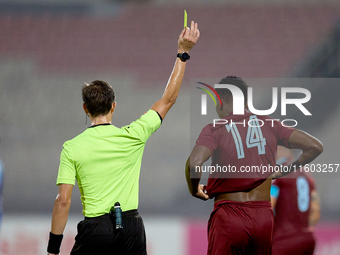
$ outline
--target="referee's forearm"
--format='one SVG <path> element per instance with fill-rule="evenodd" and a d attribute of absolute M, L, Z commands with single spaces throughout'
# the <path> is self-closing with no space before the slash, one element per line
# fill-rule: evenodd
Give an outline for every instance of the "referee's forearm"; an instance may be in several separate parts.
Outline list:
<path fill-rule="evenodd" d="M 68 215 L 71 203 L 69 202 L 65 203 L 61 203 L 56 199 L 54 206 L 52 215 L 51 232 L 56 235 L 60 235 L 63 234 L 68 218 Z"/>
<path fill-rule="evenodd" d="M 179 58 L 177 58 L 173 69 L 169 79 L 163 95 L 163 99 L 167 101 L 168 103 L 173 104 L 174 104 L 177 98 L 181 86 L 185 71 L 186 66 L 186 62 L 181 61 Z"/>

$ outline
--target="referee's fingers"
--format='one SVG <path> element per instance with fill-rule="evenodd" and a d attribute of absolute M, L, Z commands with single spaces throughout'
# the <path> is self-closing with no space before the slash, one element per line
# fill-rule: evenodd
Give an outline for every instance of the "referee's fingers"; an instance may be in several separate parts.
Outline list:
<path fill-rule="evenodd" d="M 196 31 L 195 30 L 195 25 L 194 21 L 191 21 L 191 27 L 190 31 L 191 29 L 190 33 L 193 33 L 190 35 L 195 35 Z"/>
<path fill-rule="evenodd" d="M 197 28 L 197 34 L 196 32 L 195 40 L 197 41 L 200 36 L 200 32 Z"/>
<path fill-rule="evenodd" d="M 196 23 L 193 21 L 192 20 L 193 26 L 191 30 L 191 37 L 194 42 L 196 42 L 200 35 L 200 33 L 198 29 L 198 23 Z"/>
<path fill-rule="evenodd" d="M 186 32 L 186 28 L 184 28 L 181 33 L 180 32 L 179 39 L 180 39 L 184 37 Z"/>

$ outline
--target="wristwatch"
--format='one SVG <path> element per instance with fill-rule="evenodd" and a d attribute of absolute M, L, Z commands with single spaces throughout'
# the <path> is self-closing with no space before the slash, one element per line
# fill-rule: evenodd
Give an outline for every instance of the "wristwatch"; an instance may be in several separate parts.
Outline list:
<path fill-rule="evenodd" d="M 181 61 L 185 62 L 190 59 L 190 55 L 186 52 L 182 52 L 184 53 L 178 53 L 177 56 L 178 57 L 182 60 Z"/>

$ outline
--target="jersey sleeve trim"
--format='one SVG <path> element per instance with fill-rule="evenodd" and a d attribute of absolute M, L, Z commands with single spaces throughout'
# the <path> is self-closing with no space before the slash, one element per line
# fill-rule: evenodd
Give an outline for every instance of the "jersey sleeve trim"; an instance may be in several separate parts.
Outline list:
<path fill-rule="evenodd" d="M 163 120 L 163 119 L 160 114 L 156 111 L 156 112 L 158 115 L 161 121 L 161 125 Z"/>

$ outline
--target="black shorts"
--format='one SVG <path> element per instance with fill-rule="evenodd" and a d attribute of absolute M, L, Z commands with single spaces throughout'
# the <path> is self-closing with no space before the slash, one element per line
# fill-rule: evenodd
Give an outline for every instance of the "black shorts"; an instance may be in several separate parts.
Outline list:
<path fill-rule="evenodd" d="M 114 222 L 109 214 L 107 214 L 93 218 L 86 218 L 78 224 L 77 228 L 78 232 L 75 238 L 75 244 L 71 252 L 71 255 L 94 255 L 101 254 L 103 255 L 108 254 L 131 255 L 146 255 L 146 239 L 143 221 L 137 210 L 122 212 L 123 225 L 123 229 L 116 230 L 115 227 Z"/>

